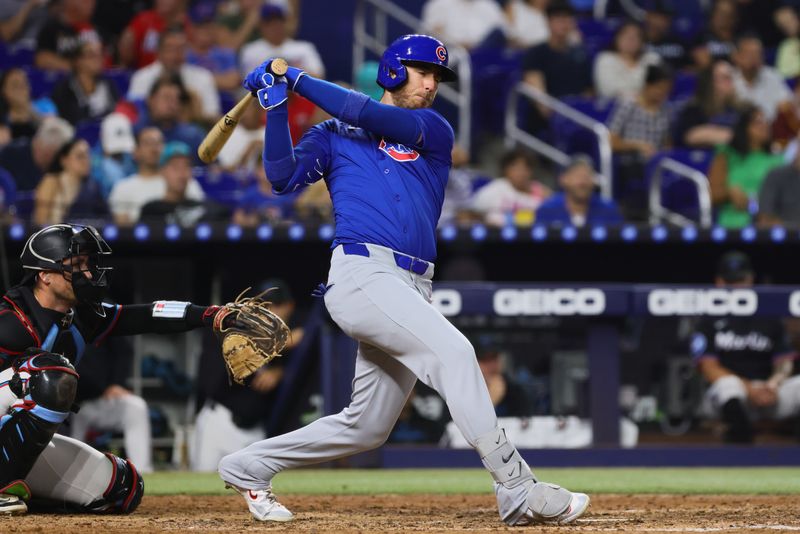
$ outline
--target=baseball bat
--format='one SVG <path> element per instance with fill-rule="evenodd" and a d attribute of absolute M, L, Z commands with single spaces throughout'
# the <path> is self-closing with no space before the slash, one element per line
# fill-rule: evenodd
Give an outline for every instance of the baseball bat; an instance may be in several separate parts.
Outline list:
<path fill-rule="evenodd" d="M 218 120 L 215 124 L 209 131 L 201 143 L 198 148 L 198 156 L 204 163 L 208 164 L 215 160 L 221 150 L 230 137 L 235 127 L 250 104 L 255 97 L 255 95 L 249 93 L 240 99 L 240 100 L 231 110 Z M 275 58 L 271 64 L 270 69 L 273 74 L 279 76 L 285 75 L 288 69 L 288 63 L 282 58 Z"/>

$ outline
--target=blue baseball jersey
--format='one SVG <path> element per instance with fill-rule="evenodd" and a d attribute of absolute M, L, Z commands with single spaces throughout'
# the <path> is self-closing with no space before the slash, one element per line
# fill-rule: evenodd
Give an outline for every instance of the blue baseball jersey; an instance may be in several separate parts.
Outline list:
<path fill-rule="evenodd" d="M 275 193 L 282 194 L 292 192 L 324 178 L 331 196 L 336 226 L 333 247 L 345 243 L 369 243 L 384 246 L 405 254 L 431 261 L 436 259 L 436 228 L 441 212 L 450 166 L 454 135 L 452 127 L 441 115 L 430 109 L 406 110 L 413 115 L 422 134 L 412 147 L 398 143 L 336 119 L 329 120 L 309 129 L 295 149 L 298 166 L 289 183 Z"/>

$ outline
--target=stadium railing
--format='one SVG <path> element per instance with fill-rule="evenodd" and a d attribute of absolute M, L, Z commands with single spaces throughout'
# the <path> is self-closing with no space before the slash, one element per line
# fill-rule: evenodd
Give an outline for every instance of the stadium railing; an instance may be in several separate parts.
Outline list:
<path fill-rule="evenodd" d="M 612 198 L 613 166 L 609 128 L 603 123 L 553 97 L 542 91 L 520 81 L 512 90 L 507 103 L 505 118 L 506 145 L 510 147 L 517 143 L 521 144 L 543 156 L 559 165 L 565 165 L 570 161 L 570 156 L 556 147 L 539 139 L 519 125 L 519 111 L 520 97 L 547 108 L 556 114 L 575 123 L 580 127 L 590 132 L 596 137 L 599 169 L 598 178 L 602 195 L 607 198 Z"/>
<path fill-rule="evenodd" d="M 649 198 L 650 223 L 655 225 L 665 221 L 680 226 L 686 226 L 699 223 L 700 227 L 707 228 L 712 225 L 712 210 L 710 186 L 706 175 L 698 170 L 670 157 L 664 157 L 657 162 L 650 181 Z M 678 212 L 665 207 L 662 201 L 665 171 L 689 181 L 694 188 L 697 196 L 698 214 L 698 220 L 696 221 Z"/>

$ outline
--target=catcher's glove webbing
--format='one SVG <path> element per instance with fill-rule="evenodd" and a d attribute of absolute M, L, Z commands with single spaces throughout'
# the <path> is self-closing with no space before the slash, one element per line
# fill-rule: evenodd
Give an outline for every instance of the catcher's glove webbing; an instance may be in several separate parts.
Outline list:
<path fill-rule="evenodd" d="M 287 342 L 290 332 L 284 321 L 269 309 L 271 303 L 262 299 L 268 290 L 254 297 L 243 297 L 251 288 L 247 288 L 232 303 L 224 304 L 215 315 L 212 327 L 221 342 L 222 353 L 230 379 L 239 384 L 244 384 L 244 380 L 281 353 Z"/>

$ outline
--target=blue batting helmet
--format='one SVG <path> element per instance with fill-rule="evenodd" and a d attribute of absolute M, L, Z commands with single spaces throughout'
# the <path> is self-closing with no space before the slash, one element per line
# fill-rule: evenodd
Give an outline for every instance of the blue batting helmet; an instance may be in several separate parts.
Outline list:
<path fill-rule="evenodd" d="M 387 90 L 393 90 L 398 88 L 406 82 L 407 76 L 406 64 L 420 63 L 433 65 L 439 68 L 441 80 L 447 82 L 456 80 L 456 73 L 448 67 L 448 51 L 442 42 L 430 36 L 418 34 L 403 35 L 388 46 L 383 54 L 380 63 L 377 78 L 378 85 Z"/>

